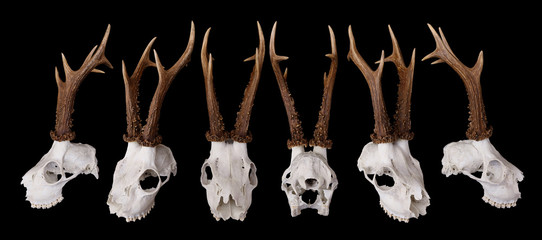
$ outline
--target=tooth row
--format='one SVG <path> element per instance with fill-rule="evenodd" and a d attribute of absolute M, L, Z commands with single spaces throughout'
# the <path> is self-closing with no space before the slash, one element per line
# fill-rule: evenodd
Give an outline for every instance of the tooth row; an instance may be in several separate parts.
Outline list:
<path fill-rule="evenodd" d="M 493 206 L 499 208 L 508 208 L 515 207 L 516 205 L 516 201 L 515 201 L 511 203 L 499 203 L 492 200 L 488 197 L 484 195 L 482 199 L 487 203 L 488 203 Z"/>
<path fill-rule="evenodd" d="M 31 203 L 31 207 L 33 208 L 42 209 L 47 209 L 52 207 L 59 203 L 63 200 L 63 198 L 61 195 L 59 198 L 52 202 L 47 204 L 37 204 Z"/>
<path fill-rule="evenodd" d="M 154 202 L 153 204 L 147 211 L 142 214 L 139 214 L 135 216 L 127 217 L 126 218 L 126 222 L 135 222 L 136 220 L 140 220 L 146 217 L 150 212 L 154 206 Z"/>
<path fill-rule="evenodd" d="M 382 203 L 381 201 L 380 204 L 381 207 L 389 217 L 395 219 L 393 220 L 398 220 L 399 222 L 403 222 L 408 223 L 409 221 L 409 219 L 407 218 L 403 218 L 395 215 L 390 212 L 386 209 Z"/>

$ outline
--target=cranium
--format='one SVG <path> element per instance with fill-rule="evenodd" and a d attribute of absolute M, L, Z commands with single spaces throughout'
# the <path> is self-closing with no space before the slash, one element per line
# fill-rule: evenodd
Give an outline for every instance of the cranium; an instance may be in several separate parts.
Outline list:
<path fill-rule="evenodd" d="M 303 209 L 309 208 L 318 210 L 318 214 L 326 216 L 329 214 L 329 208 L 334 190 L 337 188 L 338 182 L 335 174 L 328 164 L 327 157 L 327 149 L 331 148 L 332 141 L 327 139 L 331 104 L 332 93 L 338 64 L 335 37 L 332 28 L 328 26 L 329 29 L 332 53 L 325 55 L 331 59 L 331 64 L 328 74 L 324 74 L 324 90 L 321 107 L 318 120 L 314 132 L 314 137 L 310 141 L 310 146 L 314 146 L 313 151 L 306 152 L 305 148 L 307 141 L 304 136 L 300 121 L 296 112 L 293 99 L 288 89 L 286 81 L 287 74 L 282 74 L 279 64 L 280 61 L 288 59 L 287 57 L 275 55 L 275 44 L 276 22 L 272 29 L 270 45 L 270 54 L 272 65 L 281 93 L 283 101 L 288 117 L 291 135 L 292 139 L 288 140 L 288 148 L 292 150 L 290 165 L 283 174 L 282 179 L 282 189 L 286 194 L 290 207 L 292 217 L 299 215 Z"/>
<path fill-rule="evenodd" d="M 427 206 L 429 206 L 429 196 L 424 188 L 423 175 L 419 163 L 410 153 L 408 141 L 413 138 L 413 134 L 410 130 L 411 126 L 410 113 L 410 105 L 414 67 L 415 49 L 412 54 L 410 65 L 406 67 L 397 41 L 390 26 L 388 26 L 393 45 L 393 53 L 388 57 L 384 59 L 384 51 L 381 56 L 378 69 L 374 72 L 364 60 L 357 50 L 351 27 L 349 27 L 350 46 L 349 59 L 353 61 L 363 74 L 370 88 L 375 120 L 375 127 L 374 132 L 371 136 L 372 142 L 365 145 L 358 160 L 358 169 L 364 172 L 365 178 L 374 186 L 380 197 L 380 205 L 389 216 L 399 221 L 408 222 L 410 218 L 416 218 L 420 215 L 425 215 Z M 392 129 L 385 106 L 380 83 L 384 62 L 393 62 L 397 68 L 400 82 L 398 89 L 397 111 L 394 117 L 395 121 Z M 383 175 L 393 178 L 393 183 L 388 185 L 378 182 L 378 177 Z"/>
<path fill-rule="evenodd" d="M 483 200 L 495 207 L 502 208 L 515 206 L 517 201 L 521 196 L 518 186 L 518 181 L 523 181 L 523 175 L 521 171 L 501 156 L 487 138 L 481 141 L 469 140 L 464 140 L 457 142 L 450 143 L 444 147 L 444 156 L 442 160 L 442 173 L 448 176 L 462 173 L 479 182 L 482 186 L 484 190 Z M 480 176 L 472 174 L 477 172 L 483 172 Z"/>
<path fill-rule="evenodd" d="M 76 177 L 80 174 L 92 174 L 98 179 L 98 173 L 97 160 L 95 156 L 95 149 L 91 146 L 87 144 L 73 143 L 69 141 L 61 141 L 63 142 L 54 141 L 52 146 L 48 153 L 44 155 L 40 161 L 24 175 L 21 183 L 27 188 L 26 198 L 31 204 L 32 208 L 50 208 L 63 200 L 62 193 L 62 189 L 65 184 Z"/>
<path fill-rule="evenodd" d="M 33 208 L 50 208 L 63 200 L 62 193 L 62 189 L 65 184 L 76 177 L 81 173 L 86 174 L 92 173 L 98 179 L 98 172 L 97 161 L 95 155 L 95 150 L 91 145 L 69 142 L 75 139 L 75 134 L 71 129 L 73 120 L 71 116 L 74 110 L 75 95 L 82 81 L 92 72 L 104 73 L 95 67 L 102 65 L 112 68 L 112 66 L 105 56 L 105 49 L 110 31 L 109 25 L 99 47 L 95 46 L 91 51 L 79 69 L 75 71 L 70 68 L 64 55 L 62 53 L 62 58 L 65 75 L 65 82 L 60 77 L 57 68 L 55 68 L 55 77 L 58 89 L 55 129 L 49 133 L 54 142 L 48 153 L 44 155 L 38 163 L 24 175 L 21 183 L 27 188 L 26 198 L 30 201 Z"/>
<path fill-rule="evenodd" d="M 126 221 L 134 221 L 145 217 L 150 211 L 154 205 L 155 197 L 162 186 L 169 181 L 170 174 L 176 175 L 177 168 L 175 160 L 170 149 L 162 144 L 152 147 L 143 146 L 136 142 L 129 142 L 125 157 L 117 163 L 113 179 L 113 184 L 107 202 L 110 208 L 110 212 L 120 217 L 126 218 Z"/>
<path fill-rule="evenodd" d="M 232 219 L 243 221 L 252 202 L 252 191 L 257 185 L 256 168 L 253 162 L 249 159 L 246 144 L 253 139 L 248 129 L 250 116 L 256 92 L 258 86 L 265 54 L 265 43 L 263 33 L 259 23 L 257 23 L 260 42 L 255 54 L 246 60 L 254 60 L 255 64 L 238 113 L 234 131 L 226 132 L 214 90 L 213 75 L 213 59 L 211 54 L 207 54 L 207 46 L 210 28 L 206 32 L 202 46 L 201 59 L 205 83 L 207 104 L 209 116 L 210 129 L 206 134 L 206 138 L 211 144 L 210 156 L 204 163 L 201 169 L 201 183 L 207 194 L 207 199 L 211 212 L 217 221 Z"/>
<path fill-rule="evenodd" d="M 286 193 L 290 207 L 292 216 L 296 216 L 300 214 L 302 210 L 307 208 L 316 209 L 320 215 L 328 216 L 329 212 L 329 207 L 334 190 L 337 188 L 338 182 L 335 173 L 330 167 L 327 162 L 326 149 L 321 147 L 315 146 L 313 151 L 305 152 L 304 146 L 297 146 L 292 148 L 292 156 L 291 163 L 282 176 L 282 185 L 281 189 Z"/>
<path fill-rule="evenodd" d="M 484 190 L 483 200 L 493 206 L 499 208 L 512 207 L 516 205 L 516 202 L 520 197 L 518 182 L 523 180 L 523 175 L 521 171 L 512 164 L 503 158 L 490 142 L 489 138 L 492 134 L 492 127 L 488 125 L 482 95 L 482 91 L 480 83 L 480 78 L 483 65 L 483 52 L 480 52 L 477 62 L 472 68 L 466 67 L 454 54 L 445 38 L 441 29 L 439 28 L 440 36 L 430 24 L 427 24 L 435 40 L 436 49 L 432 52 L 422 59 L 439 58 L 433 63 L 438 63 L 445 62 L 457 72 L 463 81 L 468 94 L 469 104 L 469 126 L 467 130 L 466 135 L 469 140 L 465 140 L 451 143 L 445 146 L 442 162 L 443 166 L 442 173 L 448 176 L 452 174 L 462 173 L 479 182 L 482 186 Z M 480 178 L 472 174 L 477 172 L 482 172 Z"/>
<path fill-rule="evenodd" d="M 180 70 L 184 68 L 190 60 L 195 38 L 195 27 L 192 21 L 189 40 L 186 48 L 180 59 L 167 71 L 161 63 L 156 51 L 154 51 L 155 63 L 150 60 L 150 50 L 156 38 L 151 40 L 144 51 L 136 68 L 131 76 L 128 75 L 124 62 L 122 64 L 122 69 L 126 95 L 127 133 L 123 136 L 128 145 L 125 157 L 117 163 L 113 178 L 113 184 L 107 200 L 111 214 L 115 214 L 119 217 L 124 217 L 128 222 L 142 219 L 148 214 L 154 205 L 156 196 L 163 185 L 169 181 L 170 174 L 175 175 L 177 170 L 176 162 L 170 149 L 161 143 L 162 138 L 158 133 L 158 125 L 161 108 L 166 92 Z M 139 115 L 138 96 L 140 79 L 146 67 L 156 67 L 158 72 L 158 85 L 150 105 L 148 117 L 143 127 Z M 149 179 L 154 179 L 148 185 Z"/>

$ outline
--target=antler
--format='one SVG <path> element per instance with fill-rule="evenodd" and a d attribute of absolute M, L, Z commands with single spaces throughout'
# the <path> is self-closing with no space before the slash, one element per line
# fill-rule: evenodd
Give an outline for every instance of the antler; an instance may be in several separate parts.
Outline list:
<path fill-rule="evenodd" d="M 195 38 L 195 29 L 194 24 L 192 21 L 189 40 L 186 48 L 183 54 L 178 60 L 170 69 L 166 70 L 161 63 L 156 51 L 154 49 L 154 54 L 159 77 L 158 85 L 150 105 L 148 117 L 145 125 L 142 130 L 143 130 L 141 137 L 138 142 L 144 146 L 153 147 L 161 143 L 162 138 L 158 133 L 158 119 L 159 121 L 161 107 L 166 93 L 172 81 L 180 70 L 186 66 L 190 60 Z"/>
<path fill-rule="evenodd" d="M 150 51 L 153 44 L 156 39 L 155 36 L 149 43 L 143 53 L 134 71 L 131 76 L 128 76 L 124 61 L 122 61 L 122 70 L 125 87 L 126 99 L 126 103 L 127 133 L 123 137 L 124 141 L 129 142 L 137 141 L 140 136 L 142 126 L 139 114 L 138 98 L 139 92 L 139 86 L 140 80 L 144 70 L 148 67 L 156 67 L 156 64 L 150 60 Z"/>
<path fill-rule="evenodd" d="M 411 131 L 410 109 L 413 77 L 415 61 L 415 49 L 413 50 L 410 62 L 408 67 L 405 65 L 399 45 L 390 25 L 388 27 L 392 41 L 393 46 L 393 50 L 392 54 L 384 59 L 384 62 L 393 62 L 396 67 L 400 82 L 398 89 L 397 109 L 394 118 L 394 132 L 397 138 L 408 140 L 412 140 L 415 135 Z"/>
<path fill-rule="evenodd" d="M 374 132 L 371 136 L 372 141 L 375 143 L 389 143 L 394 141 L 395 137 L 392 131 L 389 119 L 382 94 L 381 86 L 380 82 L 383 69 L 384 55 L 384 51 L 382 51 L 377 70 L 373 71 L 367 64 L 357 50 L 354 37 L 352 31 L 351 26 L 349 26 L 350 49 L 347 58 L 355 63 L 364 76 L 369 86 L 371 95 L 375 121 L 375 127 Z"/>
<path fill-rule="evenodd" d="M 235 129 L 232 133 L 231 138 L 236 141 L 246 143 L 252 141 L 252 136 L 248 130 L 252 107 L 254 102 L 255 95 L 260 79 L 262 66 L 264 61 L 265 53 L 265 42 L 263 33 L 259 22 L 257 22 L 259 37 L 259 46 L 256 50 L 255 55 L 254 55 L 244 60 L 246 61 L 244 62 L 254 60 L 255 62 L 251 75 L 250 80 L 246 88 L 244 93 L 244 97 L 240 106 L 235 125 Z"/>
<path fill-rule="evenodd" d="M 63 81 L 60 77 L 57 69 L 55 66 L 55 74 L 58 90 L 56 114 L 55 130 L 50 132 L 51 138 L 56 141 L 72 141 L 75 137 L 75 133 L 71 131 L 72 121 L 71 115 L 74 110 L 74 102 L 76 93 L 81 83 L 87 76 L 90 72 L 101 73 L 105 73 L 95 67 L 103 64 L 112 69 L 113 67 L 105 56 L 105 49 L 111 27 L 108 25 L 106 32 L 99 47 L 95 46 L 90 52 L 79 69 L 75 71 L 72 70 L 68 64 L 64 54 L 62 54 L 62 58 L 66 81 Z"/>
<path fill-rule="evenodd" d="M 214 141 L 219 142 L 224 141 L 228 138 L 228 134 L 225 130 L 222 115 L 220 114 L 218 102 L 216 98 L 213 80 L 212 67 L 213 58 L 211 54 L 207 54 L 207 48 L 208 38 L 211 28 L 208 29 L 205 34 L 202 46 L 201 55 L 201 60 L 204 78 L 205 80 L 206 95 L 208 111 L 209 116 L 210 128 L 208 132 L 206 132 L 206 139 L 209 141 Z"/>
<path fill-rule="evenodd" d="M 433 64 L 445 62 L 456 71 L 463 81 L 468 94 L 469 104 L 469 127 L 465 135 L 470 139 L 479 141 L 488 138 L 492 135 L 492 127 L 487 127 L 487 120 L 484 107 L 480 82 L 480 77 L 483 65 L 483 51 L 480 51 L 476 64 L 471 68 L 466 67 L 455 55 L 447 42 L 441 29 L 439 28 L 440 37 L 429 23 L 428 25 L 436 43 L 436 49 L 431 53 L 424 57 L 422 61 L 431 58 L 440 58 L 432 63 Z"/>
<path fill-rule="evenodd" d="M 298 115 L 297 111 L 295 110 L 294 101 L 290 93 L 286 82 L 287 74 L 287 67 L 283 75 L 280 69 L 279 62 L 289 58 L 285 56 L 280 56 L 275 53 L 275 40 L 276 26 L 277 22 L 275 22 L 272 31 L 270 41 L 270 56 L 272 67 L 276 77 L 280 90 L 283 101 L 288 117 L 291 135 L 291 139 L 288 140 L 287 143 L 289 149 L 293 148 L 293 147 L 302 145 L 305 146 L 307 145 L 307 141 L 304 137 L 303 130 Z"/>
<path fill-rule="evenodd" d="M 331 148 L 332 144 L 331 140 L 327 139 L 328 135 L 329 120 L 330 116 L 331 101 L 335 78 L 337 72 L 338 60 L 336 46 L 335 36 L 332 28 L 328 26 L 329 30 L 331 43 L 332 53 L 326 55 L 326 57 L 330 58 L 331 62 L 328 76 L 325 72 L 324 75 L 324 88 L 321 107 L 319 113 L 318 121 L 315 127 L 313 135 L 313 139 L 310 140 L 309 145 L 312 146 L 319 146 L 323 148 Z"/>

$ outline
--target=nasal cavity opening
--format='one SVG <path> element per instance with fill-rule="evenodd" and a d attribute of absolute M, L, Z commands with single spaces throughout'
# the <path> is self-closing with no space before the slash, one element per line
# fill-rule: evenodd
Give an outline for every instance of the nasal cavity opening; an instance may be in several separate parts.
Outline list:
<path fill-rule="evenodd" d="M 306 190 L 301 196 L 302 201 L 303 201 L 308 204 L 313 204 L 316 200 L 318 196 L 318 192 L 314 190 Z"/>
<path fill-rule="evenodd" d="M 142 189 L 146 191 L 151 191 L 157 189 L 159 185 L 162 180 L 162 178 L 164 178 L 163 180 L 168 177 L 161 177 L 157 172 L 151 169 L 147 169 L 140 177 L 140 181 L 139 184 Z"/>
<path fill-rule="evenodd" d="M 318 185 L 318 180 L 313 178 L 309 178 L 305 180 L 305 185 L 306 183 L 307 188 L 311 188 Z"/>

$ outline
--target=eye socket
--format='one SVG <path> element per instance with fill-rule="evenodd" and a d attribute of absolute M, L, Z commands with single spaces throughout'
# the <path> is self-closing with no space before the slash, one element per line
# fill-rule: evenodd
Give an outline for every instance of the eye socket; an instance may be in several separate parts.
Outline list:
<path fill-rule="evenodd" d="M 493 160 L 488 163 L 488 165 L 487 170 L 485 174 L 490 182 L 501 182 L 503 179 L 504 174 L 504 170 L 501 162 L 497 160 Z"/>
<path fill-rule="evenodd" d="M 201 183 L 205 185 L 208 185 L 213 178 L 212 168 L 211 168 L 206 162 L 202 168 Z"/>
<path fill-rule="evenodd" d="M 62 175 L 59 167 L 57 163 L 53 161 L 50 162 L 45 165 L 44 170 L 44 178 L 47 183 L 52 184 L 58 182 L 62 177 Z"/>
<path fill-rule="evenodd" d="M 139 181 L 139 185 L 143 190 L 147 192 L 151 192 L 159 188 L 160 184 L 161 181 L 162 183 L 162 178 L 166 178 L 159 175 L 155 170 L 151 169 L 148 169 L 140 176 Z"/>

